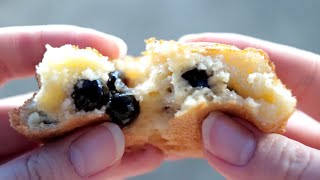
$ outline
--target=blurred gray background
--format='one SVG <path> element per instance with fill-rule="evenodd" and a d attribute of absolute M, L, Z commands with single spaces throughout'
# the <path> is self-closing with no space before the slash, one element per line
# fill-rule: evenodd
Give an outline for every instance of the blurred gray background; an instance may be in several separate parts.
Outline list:
<path fill-rule="evenodd" d="M 0 26 L 34 25 L 47 24 L 69 24 L 93 28 L 122 38 L 127 42 L 129 54 L 138 55 L 144 48 L 144 39 L 152 37 L 167 39 L 176 39 L 185 34 L 203 32 L 234 32 L 249 35 L 268 40 L 293 46 L 318 53 L 320 53 L 320 1 L 316 0 L 303 1 L 295 0 L 280 1 L 276 0 L 262 1 L 249 0 L 243 1 L 200 0 L 196 1 L 186 0 L 164 0 L 160 1 L 142 0 L 120 0 L 116 1 L 106 0 L 78 1 L 74 0 L 66 1 L 60 0 L 50 1 L 30 0 L 26 1 L 14 0 L 0 0 Z M 189 180 L 224 179 L 219 175 L 203 160 L 183 160 L 164 164 L 154 172 L 141 176 L 133 178 L 138 180 L 153 179 L 185 179 Z M 36 90 L 37 86 L 33 78 L 12 81 L 0 89 L 0 98 Z"/>

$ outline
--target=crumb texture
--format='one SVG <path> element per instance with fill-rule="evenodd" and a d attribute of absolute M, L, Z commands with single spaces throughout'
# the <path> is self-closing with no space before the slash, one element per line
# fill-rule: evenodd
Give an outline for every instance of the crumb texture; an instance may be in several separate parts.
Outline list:
<path fill-rule="evenodd" d="M 91 48 L 81 49 L 71 45 L 66 45 L 59 48 L 54 48 L 48 45 L 46 46 L 47 50 L 41 63 L 36 68 L 36 72 L 40 78 L 39 80 L 41 85 L 40 89 L 34 99 L 37 104 L 39 110 L 45 112 L 51 117 L 59 120 L 68 119 L 68 115 L 75 113 L 73 100 L 70 97 L 77 80 L 83 79 L 92 80 L 101 79 L 106 82 L 108 79 L 108 73 L 114 70 L 114 66 L 113 63 L 109 62 L 107 57 L 102 56 L 99 52 Z M 84 115 L 85 113 L 79 111 L 79 115 Z"/>

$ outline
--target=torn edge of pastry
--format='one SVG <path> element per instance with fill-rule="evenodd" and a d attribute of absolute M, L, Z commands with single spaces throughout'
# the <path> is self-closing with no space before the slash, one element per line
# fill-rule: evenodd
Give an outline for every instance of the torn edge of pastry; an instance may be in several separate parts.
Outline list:
<path fill-rule="evenodd" d="M 287 120 L 294 110 L 296 105 L 296 99 L 292 95 L 291 91 L 277 78 L 274 65 L 264 51 L 252 48 L 247 48 L 243 50 L 233 46 L 211 43 L 181 43 L 173 41 L 168 41 L 158 40 L 151 38 L 146 41 L 147 45 L 146 49 L 139 61 L 144 62 L 146 79 L 135 87 L 134 91 L 140 97 L 142 110 L 139 119 L 127 132 L 132 139 L 136 138 L 139 142 L 147 141 L 152 143 L 155 138 L 154 134 L 159 134 L 160 138 L 156 138 L 160 143 L 168 145 L 163 149 L 170 148 L 179 144 L 191 147 L 196 147 L 199 151 L 200 137 L 200 121 L 212 110 L 222 111 L 245 118 L 257 127 L 264 132 L 272 132 L 283 133 Z M 194 143 L 195 139 L 199 143 Z"/>
<path fill-rule="evenodd" d="M 20 108 L 10 113 L 12 126 L 20 132 L 33 139 L 38 140 L 46 140 L 66 133 L 78 127 L 96 122 L 111 121 L 120 125 L 120 126 L 131 123 L 132 119 L 135 119 L 139 113 L 139 103 L 132 93 L 131 89 L 127 87 L 125 75 L 121 72 L 117 71 L 113 62 L 93 48 L 85 48 L 81 49 L 76 46 L 71 45 L 67 45 L 57 48 L 46 45 L 46 51 L 42 60 L 36 67 L 36 75 L 40 90 Z M 122 106 L 126 104 L 127 108 Z"/>

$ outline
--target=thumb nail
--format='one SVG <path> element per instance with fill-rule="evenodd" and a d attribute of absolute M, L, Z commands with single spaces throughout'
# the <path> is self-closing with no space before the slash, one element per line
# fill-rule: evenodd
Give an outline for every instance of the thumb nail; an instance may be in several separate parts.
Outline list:
<path fill-rule="evenodd" d="M 252 157 L 254 153 L 256 146 L 256 142 L 253 133 L 243 126 L 232 119 L 228 116 L 222 113 L 218 112 L 212 112 L 204 121 L 202 125 L 202 132 L 204 147 L 207 152 L 220 159 L 230 164 L 235 165 L 245 165 Z"/>
<path fill-rule="evenodd" d="M 69 158 L 73 166 L 80 176 L 89 176 L 94 174 L 100 171 L 113 165 L 117 161 L 121 158 L 124 152 L 125 145 L 124 136 L 122 132 L 118 126 L 114 124 L 110 123 L 104 123 L 95 127 L 91 130 L 82 135 L 73 142 L 72 143 L 69 150 Z"/>

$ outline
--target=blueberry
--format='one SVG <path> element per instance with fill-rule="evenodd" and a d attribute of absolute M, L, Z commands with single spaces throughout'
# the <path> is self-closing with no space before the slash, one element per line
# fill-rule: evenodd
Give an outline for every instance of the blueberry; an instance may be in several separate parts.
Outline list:
<path fill-rule="evenodd" d="M 107 84 L 107 85 L 111 92 L 112 91 L 117 91 L 115 85 L 116 80 L 119 79 L 121 80 L 121 82 L 125 83 L 125 81 L 124 74 L 120 71 L 114 71 L 109 73 L 109 78 Z"/>
<path fill-rule="evenodd" d="M 87 112 L 96 109 L 100 109 L 103 105 L 107 105 L 109 103 L 110 99 L 110 95 L 108 87 L 99 80 L 92 80 L 94 81 L 87 80 L 83 80 L 83 79 L 78 81 L 74 87 L 74 91 L 71 96 L 72 96 L 75 105 L 77 110 L 83 110 Z"/>
<path fill-rule="evenodd" d="M 111 98 L 111 102 L 106 112 L 110 117 L 112 122 L 119 125 L 121 127 L 127 126 L 128 125 L 132 123 L 138 116 L 140 112 L 140 108 L 139 103 L 135 98 L 133 95 L 131 95 L 124 93 L 113 93 Z"/>
<path fill-rule="evenodd" d="M 196 68 L 193 69 L 188 71 L 183 74 L 182 77 L 189 82 L 189 84 L 193 87 L 209 87 L 208 82 L 208 76 L 205 70 L 200 70 Z"/>

